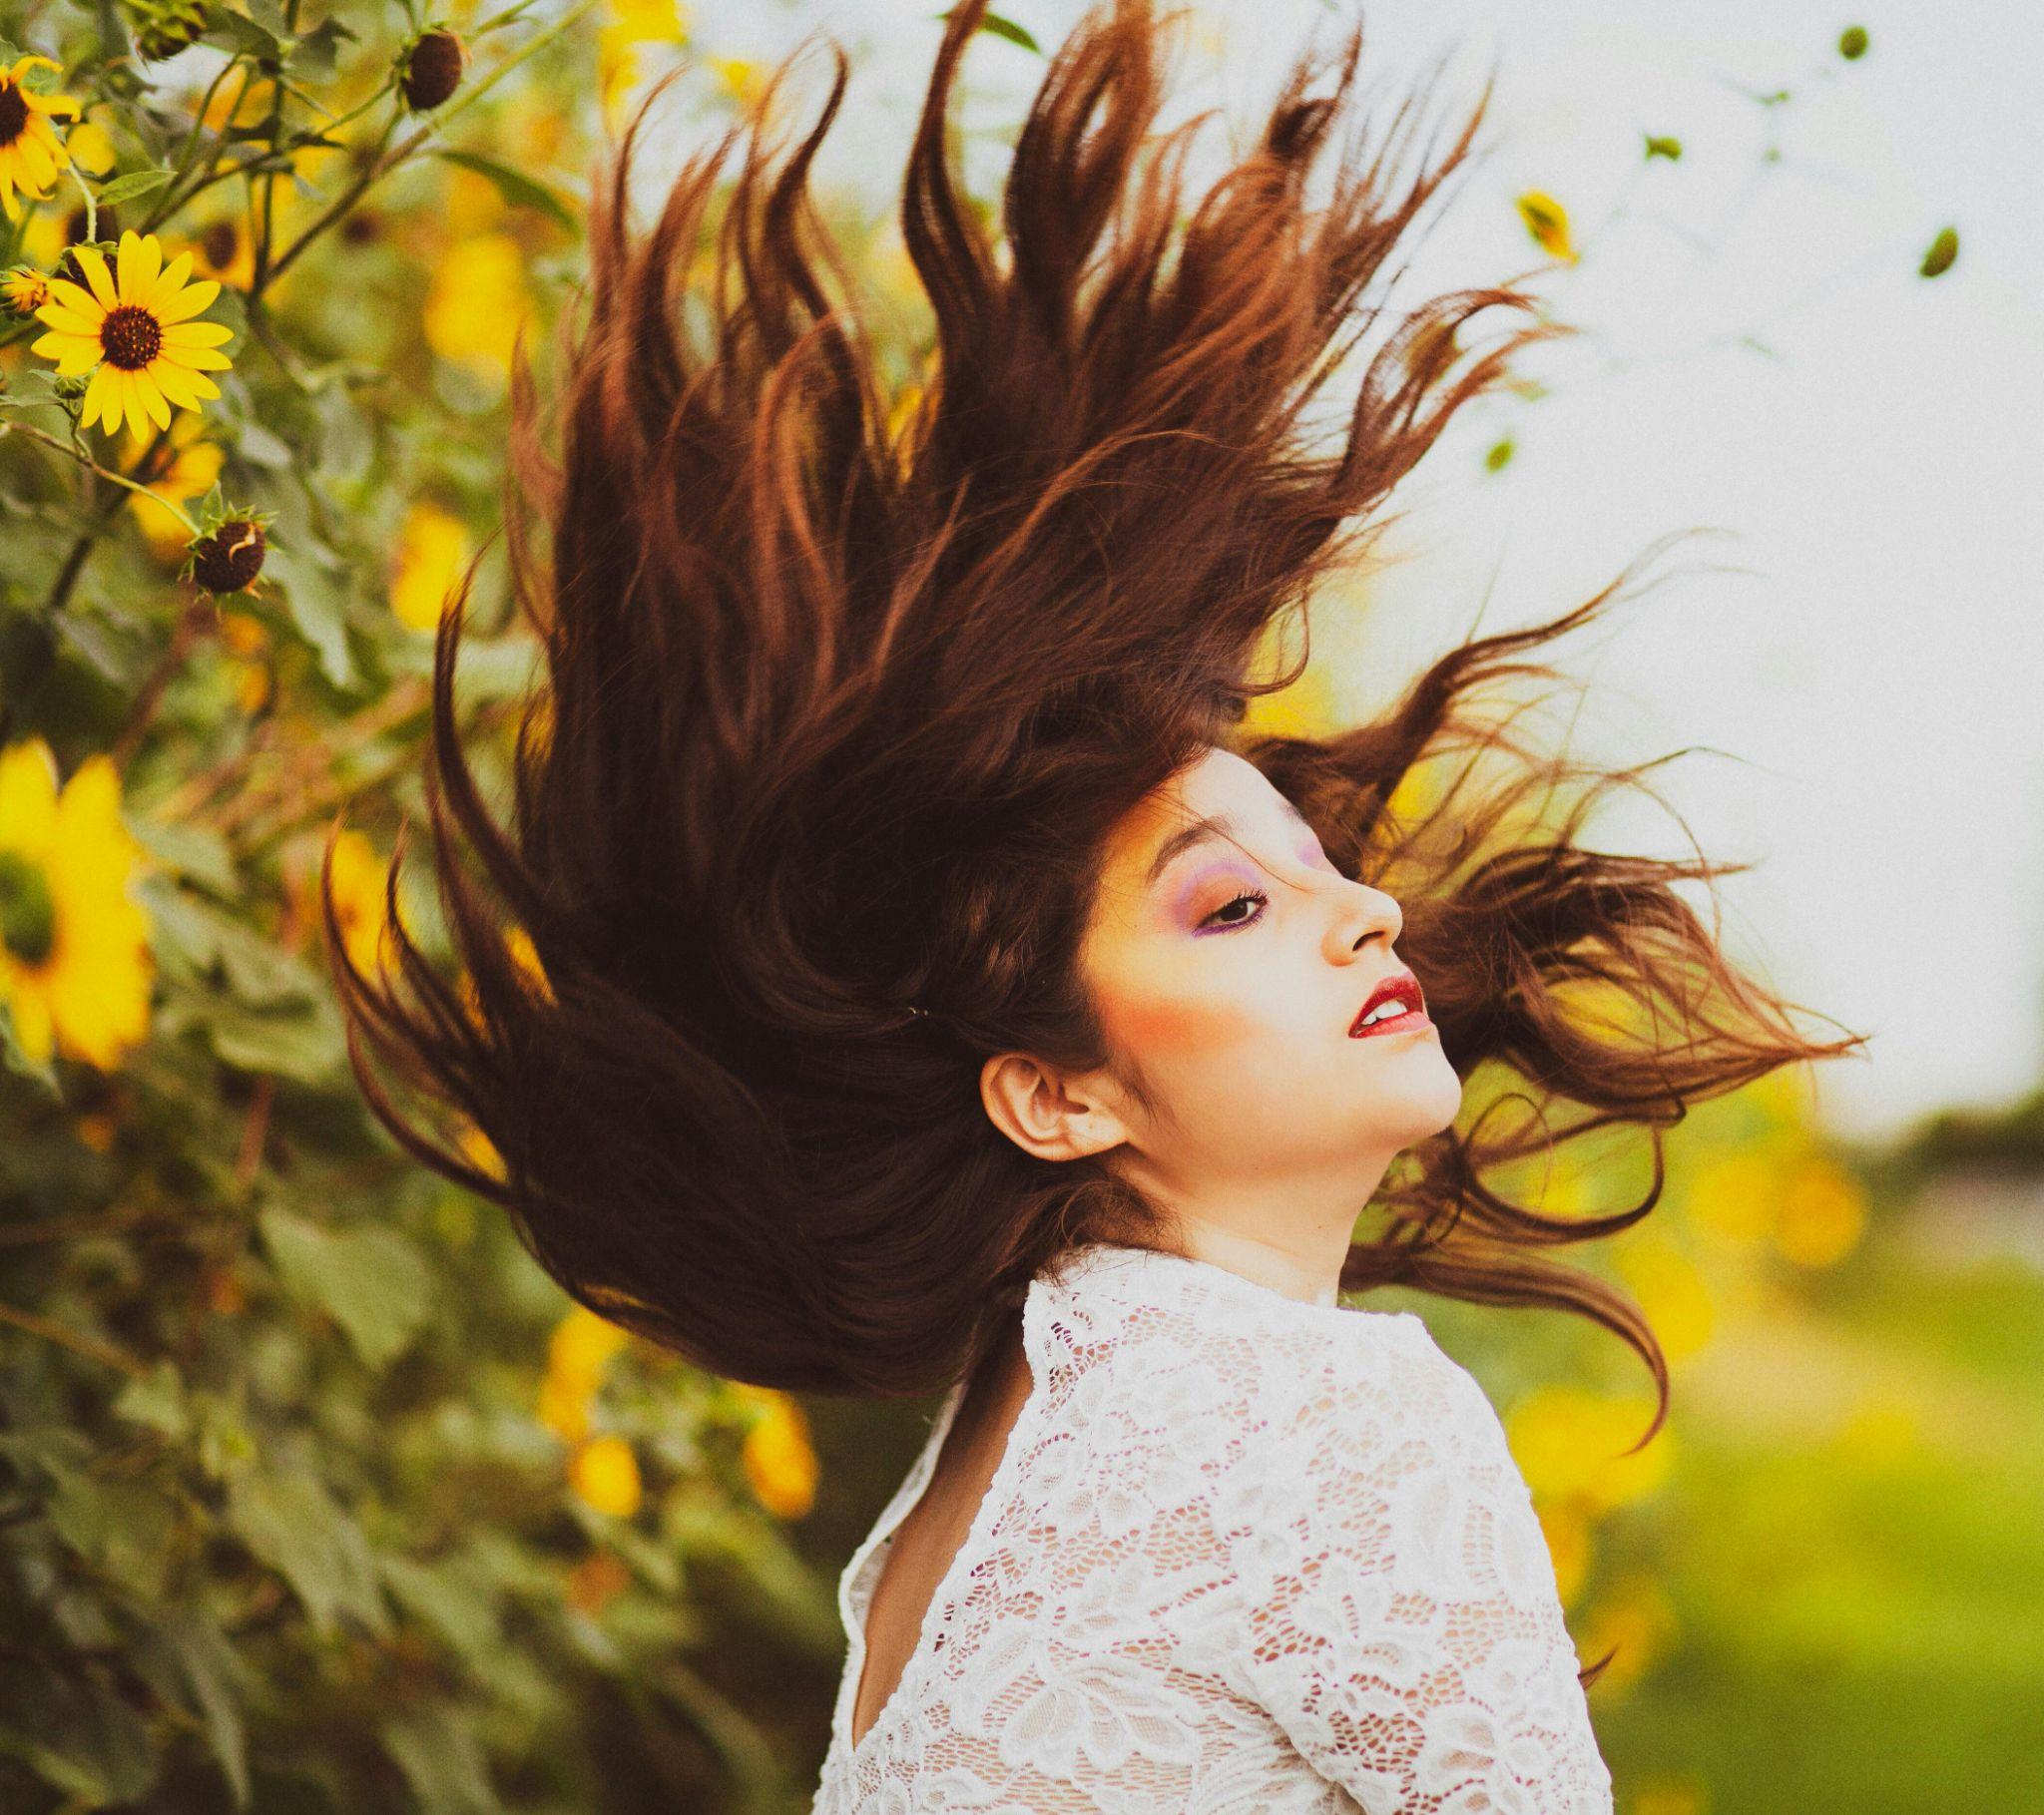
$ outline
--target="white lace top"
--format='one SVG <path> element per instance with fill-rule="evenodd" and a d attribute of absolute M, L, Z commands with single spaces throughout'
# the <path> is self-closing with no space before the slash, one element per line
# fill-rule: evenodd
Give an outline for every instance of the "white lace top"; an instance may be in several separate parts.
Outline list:
<path fill-rule="evenodd" d="M 1119 1815 L 1293 1815 L 1360 1808 L 1378 1815 L 1610 1815 L 1612 1782 L 1598 1750 L 1542 1532 L 1490 1401 L 1415 1315 L 1303 1303 L 1216 1264 L 1132 1248 L 1093 1245 L 1030 1283 L 1022 1323 L 1033 1383 L 966 1540 L 938 1586 L 901 1679 L 856 1747 L 849 1734 L 864 1659 L 863 1620 L 893 1533 L 927 1487 L 965 1385 L 947 1395 L 918 1458 L 839 1578 L 838 1599 L 849 1643 L 814 1815 L 1111 1811 Z"/>

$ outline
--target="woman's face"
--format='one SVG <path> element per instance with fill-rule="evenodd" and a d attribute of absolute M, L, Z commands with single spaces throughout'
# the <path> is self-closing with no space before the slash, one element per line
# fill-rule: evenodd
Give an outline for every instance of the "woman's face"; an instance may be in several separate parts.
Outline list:
<path fill-rule="evenodd" d="M 1451 1124 L 1462 1094 L 1432 1023 L 1357 1039 L 1350 1028 L 1379 984 L 1407 970 L 1392 950 L 1403 920 L 1391 896 L 1340 874 L 1288 800 L 1249 761 L 1218 746 L 1129 814 L 1110 839 L 1097 907 L 1079 956 L 1115 1062 L 1088 1075 L 1035 1073 L 1033 1060 L 986 1079 L 989 1110 L 1014 1138 L 1052 1157 L 1111 1151 L 1111 1164 L 1197 1227 L 1344 1242 L 1395 1152 Z M 1133 1070 L 1141 1093 L 1121 1082 Z"/>

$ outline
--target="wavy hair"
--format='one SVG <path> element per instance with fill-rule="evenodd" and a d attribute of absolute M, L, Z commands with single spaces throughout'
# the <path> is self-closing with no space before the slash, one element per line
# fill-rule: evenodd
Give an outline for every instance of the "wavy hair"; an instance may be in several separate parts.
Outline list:
<path fill-rule="evenodd" d="M 1674 885 L 1747 867 L 1603 854 L 1576 841 L 1587 807 L 1645 769 L 1578 770 L 1478 706 L 1492 682 L 1557 672 L 1518 658 L 1591 620 L 1626 578 L 1551 623 L 1466 642 L 1419 674 L 1382 718 L 1322 737 L 1250 732 L 1246 704 L 1303 672 L 1256 673 L 1272 632 L 1386 527 L 1382 506 L 1464 403 L 1506 377 L 1524 345 L 1567 331 L 1511 284 L 1452 291 L 1397 314 L 1357 379 L 1338 386 L 1432 205 L 1469 154 L 1491 92 L 1406 171 L 1423 119 L 1408 96 L 1383 132 L 1348 132 L 1361 33 L 1290 68 L 1253 146 L 1188 207 L 1182 165 L 1206 114 L 1156 134 L 1171 26 L 1141 0 L 1097 6 L 1052 57 L 1015 143 L 997 221 L 963 194 L 947 139 L 953 82 L 986 0 L 949 12 L 907 161 L 900 227 L 935 325 L 924 382 L 892 395 L 806 177 L 846 89 L 842 50 L 821 113 L 791 149 L 767 141 L 765 104 L 683 168 L 649 232 L 629 227 L 628 177 L 649 94 L 593 188 L 587 319 L 567 354 L 558 463 L 547 453 L 524 347 L 514 361 L 506 518 L 514 595 L 542 642 L 546 670 L 517 726 L 513 825 L 500 827 L 461 748 L 453 681 L 472 568 L 438 627 L 426 777 L 439 901 L 466 977 L 450 985 L 398 922 L 374 978 L 349 962 L 324 867 L 327 940 L 357 1079 L 377 1117 L 418 1160 L 506 1209 L 535 1258 L 578 1302 L 721 1375 L 804 1393 L 928 1395 L 978 1365 L 1038 1270 L 1095 1238 L 1169 1245 L 1169 1219 L 1104 1162 L 1036 1158 L 996 1130 L 978 1094 L 985 1061 L 1021 1049 L 1068 1068 L 1118 1067 L 1075 967 L 1109 828 L 1214 743 L 1236 748 L 1301 809 L 1340 868 L 1394 892 L 1445 1053 L 1461 1076 L 1492 1060 L 1523 1078 L 1541 1113 L 1508 1130 L 1490 1110 L 1402 1154 L 1380 1193 L 1384 1232 L 1350 1247 L 1341 1282 L 1581 1313 L 1625 1338 L 1668 1390 L 1661 1349 L 1636 1305 L 1544 1251 L 1628 1228 L 1661 1192 L 1661 1133 L 1694 1103 L 1862 1040 L 1805 1041 L 1772 994 L 1736 972 Z M 1635 1207 L 1585 1219 L 1545 1214 L 1494 1189 L 1494 1171 L 1610 1123 L 1650 1132 L 1655 1184 Z M 370 1055 L 486 1136 L 499 1163 L 474 1164 L 454 1131 L 414 1128 L 379 1082 Z M 1426 812 L 1393 809 L 1401 780 L 1452 750 L 1473 756 Z M 1590 982 L 1633 1005 L 1632 1032 L 1586 1025 L 1569 992 Z M 1493 310 L 1520 318 L 1487 346 L 1464 347 L 1464 327 Z M 1308 410 L 1339 389 L 1340 433 L 1315 439 Z M 1527 803 L 1567 785 L 1577 804 L 1557 825 Z M 739 142 L 745 155 L 718 214 L 719 170 Z M 535 508 L 552 536 L 547 560 L 529 548 Z M 395 922 L 402 830 L 386 887 Z M 1557 1133 L 1547 1106 L 1586 1112 Z"/>

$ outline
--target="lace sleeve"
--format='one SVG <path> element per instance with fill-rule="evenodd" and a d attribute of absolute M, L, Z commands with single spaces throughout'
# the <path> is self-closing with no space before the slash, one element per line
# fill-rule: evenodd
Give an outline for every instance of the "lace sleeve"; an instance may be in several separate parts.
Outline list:
<path fill-rule="evenodd" d="M 1373 1815 L 1425 1815 L 1481 1808 L 1507 1815 L 1610 1815 L 1611 1778 L 1598 1751 L 1543 1533 L 1493 1407 L 1474 1378 L 1440 1349 L 1416 1315 L 1363 1312 L 1356 1340 L 1331 1347 L 1261 1474 L 1263 1502 L 1237 1542 L 1244 1670 L 1253 1693 L 1307 1761 Z"/>

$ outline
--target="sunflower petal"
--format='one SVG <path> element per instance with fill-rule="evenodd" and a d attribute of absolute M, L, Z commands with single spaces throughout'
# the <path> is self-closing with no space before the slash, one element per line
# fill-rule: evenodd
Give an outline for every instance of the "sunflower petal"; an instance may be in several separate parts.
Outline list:
<path fill-rule="evenodd" d="M 232 338 L 232 329 L 225 324 L 212 321 L 170 323 L 162 329 L 164 344 L 184 347 L 213 346 L 224 344 Z"/>
<path fill-rule="evenodd" d="M 82 427 L 91 427 L 100 416 L 111 407 L 113 392 L 114 368 L 102 364 L 95 370 L 84 394 L 80 420 Z"/>
<path fill-rule="evenodd" d="M 101 359 L 101 348 L 96 340 L 89 341 L 53 333 L 41 337 L 30 346 L 32 351 L 57 361 L 59 376 L 70 376 L 92 369 Z"/>
<path fill-rule="evenodd" d="M 160 429 L 168 429 L 171 421 L 171 406 L 149 370 L 131 374 L 133 391 L 150 417 Z"/>
<path fill-rule="evenodd" d="M 202 397 L 208 394 L 219 396 L 218 388 L 199 375 L 169 361 L 158 359 L 150 369 L 150 374 L 170 403 L 185 408 L 197 408 Z M 203 383 L 208 388 L 202 392 L 199 388 Z"/>
<path fill-rule="evenodd" d="M 88 318 L 53 301 L 36 310 L 36 318 L 57 333 L 98 341 L 101 317 Z"/>
<path fill-rule="evenodd" d="M 159 298 L 152 306 L 160 321 L 168 324 L 182 321 L 199 313 L 213 302 L 221 288 L 220 280 L 208 278 L 194 282 L 177 295 Z"/>
<path fill-rule="evenodd" d="M 138 303 L 154 284 L 159 269 L 151 259 L 147 243 L 132 227 L 123 231 L 118 244 L 116 270 L 120 298 L 127 303 Z"/>
<path fill-rule="evenodd" d="M 166 348 L 160 356 L 191 369 L 224 370 L 232 369 L 232 363 L 228 356 L 215 349 L 187 347 Z"/>
<path fill-rule="evenodd" d="M 93 292 L 105 309 L 110 310 L 119 305 L 119 297 L 103 256 L 96 247 L 80 244 L 71 248 L 80 266 L 84 271 Z"/>
<path fill-rule="evenodd" d="M 52 276 L 49 280 L 52 301 L 75 311 L 93 323 L 96 331 L 98 323 L 107 312 L 106 308 L 90 290 L 64 277 Z"/>
<path fill-rule="evenodd" d="M 169 300 L 177 294 L 193 266 L 195 254 L 188 249 L 179 253 L 163 270 L 149 296 L 144 299 L 144 305 L 155 311 L 159 303 Z"/>

